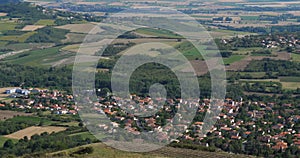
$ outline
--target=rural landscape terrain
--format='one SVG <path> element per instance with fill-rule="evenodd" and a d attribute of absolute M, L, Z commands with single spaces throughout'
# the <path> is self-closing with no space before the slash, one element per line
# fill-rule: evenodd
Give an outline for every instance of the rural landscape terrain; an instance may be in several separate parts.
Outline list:
<path fill-rule="evenodd" d="M 157 157 L 161 158 L 186 157 L 272 157 L 297 158 L 300 154 L 300 2 L 296 0 L 202 0 L 147 0 L 128 1 L 112 0 L 0 0 L 0 157 L 122 157 L 143 158 Z M 165 65 L 151 62 L 138 67 L 130 78 L 130 98 L 123 105 L 119 104 L 120 98 L 114 94 L 111 82 L 115 65 L 124 58 L 129 59 L 134 56 L 136 61 L 125 60 L 128 65 L 147 59 L 169 59 L 182 74 L 187 74 L 192 70 L 200 88 L 199 101 L 184 100 L 181 92 L 182 88 L 175 73 Z M 220 113 L 211 120 L 217 120 L 213 127 L 207 129 L 205 119 L 213 111 L 212 74 L 208 69 L 217 51 L 220 56 L 226 72 L 226 94 L 222 101 Z M 129 152 L 116 149 L 104 143 L 113 139 L 107 135 L 92 130 L 97 130 L 115 134 L 114 138 L 121 142 L 143 142 L 143 132 L 158 132 L 159 136 L 154 139 L 160 143 L 170 141 L 165 147 L 148 152 Z M 81 90 L 85 93 L 97 95 L 96 100 L 85 98 L 90 106 L 87 114 L 85 105 L 80 104 L 81 98 L 75 93 L 77 89 L 72 81 L 77 65 L 91 65 L 81 71 L 85 74 L 93 73 L 95 89 Z M 201 27 L 208 36 L 201 41 L 201 47 L 196 47 L 193 42 L 179 33 L 164 28 L 164 22 L 173 24 L 169 28 L 181 29 Z M 156 101 L 160 100 L 150 96 L 149 91 L 156 82 L 163 85 L 167 93 L 163 106 L 151 116 L 141 117 L 133 114 L 158 107 Z M 182 123 L 182 118 L 174 117 L 181 107 L 188 107 L 197 105 L 195 116 L 188 126 Z M 123 18 L 134 23 L 136 28 L 130 29 L 129 27 L 107 22 L 113 20 L 112 16 L 121 12 L 127 12 Z M 179 65 L 181 56 L 186 58 L 191 66 Z M 184 128 L 183 133 L 172 132 L 171 128 Z M 126 135 L 119 134 L 118 128 L 125 129 L 130 134 Z M 165 8 L 172 8 L 187 16 L 182 16 Z M 86 61 L 82 61 L 78 64 L 78 56 L 86 56 Z M 132 113 L 122 109 L 124 105 L 129 106 Z M 110 34 L 122 33 L 113 39 Z M 191 17 L 197 24 L 190 22 L 186 17 Z M 122 85 L 126 82 L 120 79 L 117 84 Z M 96 65 L 91 64 L 92 59 L 97 61 Z M 145 17 L 149 22 L 140 22 Z M 171 23 L 174 18 L 178 25 Z M 199 34 L 191 31 L 191 36 Z M 165 46 L 158 48 L 159 42 Z M 136 102 L 139 108 L 133 106 Z M 102 120 L 96 123 L 92 120 Z M 175 50 L 181 54 L 176 55 Z M 162 12 L 163 17 L 157 12 Z"/>

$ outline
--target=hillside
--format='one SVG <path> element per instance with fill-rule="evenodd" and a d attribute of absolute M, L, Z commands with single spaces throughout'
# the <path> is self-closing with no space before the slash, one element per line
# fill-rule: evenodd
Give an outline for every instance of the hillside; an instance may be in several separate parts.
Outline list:
<path fill-rule="evenodd" d="M 96 158 L 116 158 L 114 157 L 123 158 L 180 158 L 184 157 L 195 158 L 203 157 L 210 158 L 241 158 L 250 157 L 252 156 L 241 155 L 231 154 L 223 152 L 209 152 L 201 151 L 186 149 L 179 149 L 171 147 L 165 147 L 156 151 L 153 151 L 149 153 L 131 153 L 118 150 L 112 148 L 105 145 L 101 143 L 97 143 L 95 144 L 87 145 L 70 149 L 52 153 L 44 155 L 44 157 L 63 157 L 74 157 L 87 158 L 91 157 Z M 92 149 L 92 153 L 86 154 L 84 152 L 80 154 L 77 153 L 79 153 L 85 149 L 85 150 L 89 150 L 90 146 Z"/>

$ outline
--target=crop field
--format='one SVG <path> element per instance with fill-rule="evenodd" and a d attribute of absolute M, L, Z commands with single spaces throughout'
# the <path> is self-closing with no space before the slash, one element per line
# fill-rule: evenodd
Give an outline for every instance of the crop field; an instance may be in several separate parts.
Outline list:
<path fill-rule="evenodd" d="M 4 120 L 12 118 L 16 116 L 29 116 L 33 114 L 28 113 L 20 112 L 5 110 L 0 110 L 0 120 Z"/>
<path fill-rule="evenodd" d="M 60 127 L 50 126 L 44 127 L 32 126 L 16 132 L 5 136 L 7 138 L 17 139 L 21 139 L 25 137 L 26 136 L 30 139 L 31 136 L 36 134 L 40 134 L 46 132 L 50 133 L 54 132 L 58 132 L 66 130 L 66 128 L 64 127 Z"/>
<path fill-rule="evenodd" d="M 4 22 L 0 21 L 0 31 L 9 30 L 14 30 L 17 24 L 18 23 L 12 22 Z"/>
<path fill-rule="evenodd" d="M 26 49 L 36 49 L 50 47 L 54 45 L 53 43 L 12 43 L 14 44 L 9 44 L 5 46 L 5 48 L 10 49 L 16 51 L 18 51 Z"/>
<path fill-rule="evenodd" d="M 223 61 L 225 65 L 229 65 L 235 62 L 242 60 L 242 59 L 246 57 L 242 55 L 233 55 L 228 58 L 223 58 Z"/>
<path fill-rule="evenodd" d="M 250 20 L 248 21 L 254 20 L 258 20 L 259 16 L 240 16 L 241 18 L 241 20 Z"/>
<path fill-rule="evenodd" d="M 255 33 L 244 32 L 238 31 L 225 30 L 219 29 L 213 29 L 207 32 L 214 38 L 220 38 L 218 37 L 227 38 L 231 38 L 235 36 L 244 37 L 242 36 L 249 35 L 255 35 Z"/>
<path fill-rule="evenodd" d="M 258 47 L 252 47 L 250 48 L 240 48 L 236 51 L 233 51 L 233 54 L 241 55 L 245 55 L 249 54 L 254 51 L 256 51 L 262 48 Z"/>
<path fill-rule="evenodd" d="M 55 22 L 56 21 L 49 19 L 42 19 L 40 20 L 34 24 L 37 25 L 47 25 L 48 26 L 55 25 L 54 21 Z"/>
<path fill-rule="evenodd" d="M 20 36 L 4 36 L 0 37 L 0 40 L 7 41 L 12 41 L 21 42 L 25 42 L 28 38 L 36 33 L 37 32 L 28 32 Z"/>
<path fill-rule="evenodd" d="M 41 28 L 45 27 L 46 26 L 38 25 L 27 25 L 21 30 L 24 31 L 34 31 Z"/>
<path fill-rule="evenodd" d="M 175 50 L 176 49 L 180 52 L 189 60 L 194 60 L 198 59 L 199 60 L 203 58 L 199 51 L 198 50 L 198 49 L 191 45 L 191 44 L 187 42 L 183 42 L 175 46 Z M 204 49 L 203 47 L 202 49 Z M 204 52 L 206 52 L 205 50 Z"/>
<path fill-rule="evenodd" d="M 79 48 L 80 48 L 80 44 L 76 44 L 72 45 L 68 45 L 62 48 L 62 50 L 67 51 L 69 51 L 77 53 Z"/>
<path fill-rule="evenodd" d="M 296 82 L 300 83 L 300 77 L 280 77 L 280 81 L 283 82 Z"/>
<path fill-rule="evenodd" d="M 297 90 L 295 89 L 300 88 L 300 82 L 281 82 L 283 89 L 292 90 Z"/>
<path fill-rule="evenodd" d="M 66 40 L 65 38 L 62 42 L 66 43 L 69 42 L 75 43 L 80 42 L 82 42 L 84 39 L 86 35 L 87 34 L 77 33 L 68 33 L 66 36 Z"/>
<path fill-rule="evenodd" d="M 84 34 L 91 32 L 89 31 L 93 30 L 93 33 L 99 33 L 103 31 L 100 27 L 96 27 L 98 26 L 90 23 L 86 23 L 88 24 L 69 24 L 61 26 L 56 27 L 56 28 L 65 29 L 69 30 L 74 33 L 86 33 Z"/>
<path fill-rule="evenodd" d="M 300 62 L 300 54 L 298 54 L 292 53 L 291 56 L 292 56 L 292 60 L 298 62 Z"/>
<path fill-rule="evenodd" d="M 51 47 L 53 48 L 49 48 L 41 50 L 37 50 L 26 52 L 8 57 L 3 60 L 6 62 L 18 64 L 28 65 L 33 66 L 41 66 L 45 64 L 45 61 L 55 58 L 55 60 L 58 59 L 54 57 L 57 57 L 59 55 L 61 55 L 59 49 L 60 51 L 61 47 Z"/>
<path fill-rule="evenodd" d="M 183 38 L 179 35 L 178 35 L 166 30 L 159 29 L 145 28 L 140 28 L 142 29 L 138 29 L 134 32 L 136 32 L 140 34 L 148 35 L 157 37 L 168 38 Z"/>
<path fill-rule="evenodd" d="M 40 122 L 42 119 L 38 117 L 32 116 L 18 116 L 11 119 L 13 121 L 18 121 L 16 122 L 21 121 L 29 121 L 37 124 L 40 123 Z"/>

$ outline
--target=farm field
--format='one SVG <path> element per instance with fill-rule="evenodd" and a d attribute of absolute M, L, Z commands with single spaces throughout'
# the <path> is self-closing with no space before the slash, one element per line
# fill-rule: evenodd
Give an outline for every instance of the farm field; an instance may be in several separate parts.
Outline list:
<path fill-rule="evenodd" d="M 37 25 L 47 25 L 48 26 L 55 25 L 55 22 L 54 24 L 55 20 L 49 19 L 42 19 L 40 20 L 34 24 Z"/>
<path fill-rule="evenodd" d="M 47 126 L 44 127 L 32 126 L 16 132 L 5 136 L 7 138 L 17 139 L 21 139 L 25 137 L 26 136 L 30 139 L 31 136 L 35 134 L 40 134 L 46 132 L 50 133 L 54 132 L 58 132 L 66 130 L 66 128 L 64 127 Z"/>
<path fill-rule="evenodd" d="M 18 51 L 26 49 L 38 49 L 50 47 L 54 46 L 54 44 L 52 43 L 12 43 L 14 44 L 9 44 L 5 46 L 5 48 L 10 49 L 16 51 Z"/>
<path fill-rule="evenodd" d="M 14 30 L 17 24 L 18 23 L 12 22 L 4 22 L 0 21 L 0 31 L 9 30 Z"/>
<path fill-rule="evenodd" d="M 90 23 L 86 23 L 88 24 L 69 24 L 61 26 L 56 27 L 56 28 L 65 29 L 69 30 L 74 33 L 82 33 L 86 34 L 90 32 L 92 29 L 93 31 L 93 33 L 99 33 L 103 31 L 100 27 L 96 27 L 98 26 Z"/>
<path fill-rule="evenodd" d="M 39 50 L 37 50 L 26 52 L 8 57 L 3 61 L 11 63 L 20 64 L 34 66 L 50 66 L 54 63 L 52 62 L 57 62 L 61 60 L 63 60 L 70 57 L 75 56 L 75 53 L 66 52 L 62 52 L 59 50 L 63 47 L 60 46 L 59 47 L 55 47 Z"/>
<path fill-rule="evenodd" d="M 0 40 L 7 41 L 23 42 L 25 42 L 28 38 L 36 33 L 37 32 L 27 32 L 20 36 L 4 36 L 0 37 Z"/>
<path fill-rule="evenodd" d="M 292 60 L 296 62 L 300 62 L 300 54 L 291 53 L 293 54 L 290 55 L 292 56 Z"/>
<path fill-rule="evenodd" d="M 41 28 L 45 27 L 46 26 L 38 25 L 27 25 L 21 30 L 24 31 L 34 31 Z"/>
<path fill-rule="evenodd" d="M 62 42 L 66 43 L 71 42 L 75 43 L 82 42 L 83 42 L 83 41 L 86 36 L 86 34 L 78 33 L 69 33 L 66 35 L 66 39 L 62 40 Z"/>
<path fill-rule="evenodd" d="M 134 31 L 140 34 L 148 35 L 157 37 L 168 38 L 183 38 L 180 35 L 174 34 L 172 32 L 164 30 L 158 29 L 144 28 L 140 28 L 142 29 L 138 29 Z"/>
<path fill-rule="evenodd" d="M 242 55 L 233 55 L 228 58 L 223 58 L 223 61 L 225 65 L 229 65 L 235 62 L 242 60 L 242 59 L 246 57 Z"/>
<path fill-rule="evenodd" d="M 0 121 L 3 120 L 9 119 L 14 117 L 17 116 L 28 116 L 33 115 L 32 113 L 28 113 L 20 112 L 5 110 L 0 110 Z"/>
<path fill-rule="evenodd" d="M 299 88 L 300 88 L 300 81 L 298 82 L 281 82 L 281 83 L 283 87 L 283 89 L 291 90 L 295 90 Z"/>

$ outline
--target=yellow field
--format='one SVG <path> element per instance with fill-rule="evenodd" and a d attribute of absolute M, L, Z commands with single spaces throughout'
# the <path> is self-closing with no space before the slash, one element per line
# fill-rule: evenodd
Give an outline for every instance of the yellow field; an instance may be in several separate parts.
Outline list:
<path fill-rule="evenodd" d="M 66 130 L 66 128 L 64 127 L 49 126 L 45 127 L 32 126 L 27 128 L 5 136 L 7 138 L 17 139 L 21 139 L 25 137 L 26 136 L 30 139 L 32 135 L 39 134 L 46 132 L 50 133 L 54 132 L 58 132 Z"/>
<path fill-rule="evenodd" d="M 42 25 L 27 25 L 21 30 L 24 31 L 34 31 L 41 28 L 46 27 Z"/>
<path fill-rule="evenodd" d="M 295 89 L 300 88 L 300 86 L 299 82 L 281 82 L 283 89 L 293 90 L 297 90 Z"/>

